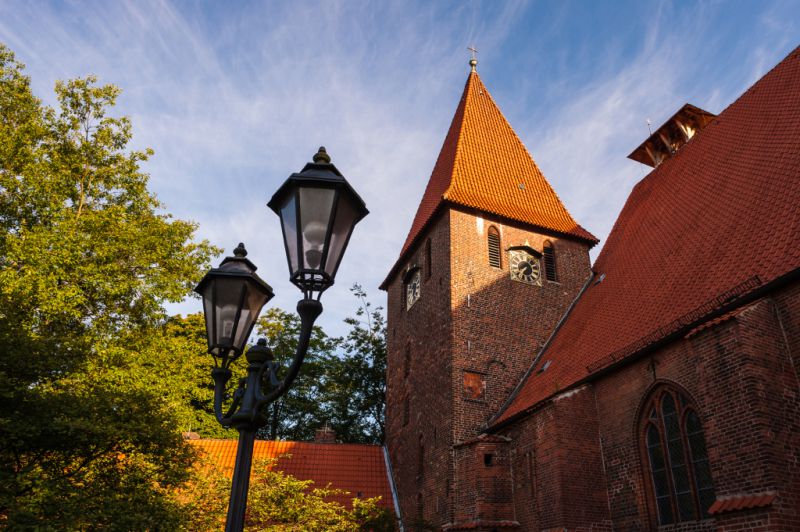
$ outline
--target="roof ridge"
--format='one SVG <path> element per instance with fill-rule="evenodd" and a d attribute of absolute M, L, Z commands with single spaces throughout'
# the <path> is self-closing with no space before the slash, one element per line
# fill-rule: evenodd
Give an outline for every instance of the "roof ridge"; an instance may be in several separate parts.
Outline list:
<path fill-rule="evenodd" d="M 468 77 L 462 96 L 464 100 L 464 108 L 461 114 L 461 118 L 456 133 L 456 137 L 457 141 L 453 158 L 453 164 L 450 173 L 450 177 L 448 185 L 442 193 L 441 199 L 447 199 L 449 193 L 453 187 L 455 174 L 455 169 L 460 161 L 463 150 L 463 144 L 461 141 L 468 110 L 470 104 L 468 94 L 472 89 L 474 79 L 477 78 L 480 83 L 477 71 L 471 71 Z M 430 220 L 434 213 L 431 214 L 426 222 Z"/>

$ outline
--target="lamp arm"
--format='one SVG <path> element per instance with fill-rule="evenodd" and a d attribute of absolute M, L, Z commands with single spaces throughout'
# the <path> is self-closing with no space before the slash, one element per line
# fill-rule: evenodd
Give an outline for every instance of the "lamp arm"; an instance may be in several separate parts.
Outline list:
<path fill-rule="evenodd" d="M 296 352 L 291 365 L 286 375 L 277 387 L 267 394 L 262 394 L 259 389 L 257 393 L 258 399 L 258 409 L 276 400 L 288 391 L 299 372 L 309 346 L 314 323 L 323 310 L 321 304 L 318 300 L 308 299 L 303 299 L 298 302 L 297 311 L 301 319 L 301 327 Z"/>
<path fill-rule="evenodd" d="M 216 367 L 212 369 L 212 378 L 214 381 L 214 408 L 215 416 L 219 423 L 228 428 L 231 423 L 231 416 L 241 401 L 241 394 L 237 393 L 235 394 L 233 403 L 224 416 L 222 413 L 226 385 L 232 374 L 228 368 Z"/>

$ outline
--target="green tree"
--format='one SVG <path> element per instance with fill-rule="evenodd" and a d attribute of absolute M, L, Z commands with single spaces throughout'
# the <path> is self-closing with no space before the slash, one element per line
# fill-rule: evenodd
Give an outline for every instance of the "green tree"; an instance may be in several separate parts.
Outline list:
<path fill-rule="evenodd" d="M 179 416 L 160 375 L 181 353 L 156 353 L 154 339 L 165 321 L 164 302 L 181 300 L 206 268 L 214 249 L 205 242 L 193 243 L 194 224 L 171 218 L 147 188 L 148 177 L 139 167 L 153 152 L 128 150 L 132 129 L 129 119 L 108 114 L 120 92 L 115 86 L 98 85 L 94 77 L 56 83 L 57 109 L 46 107 L 31 92 L 29 80 L 9 49 L 0 44 L 0 346 L 0 517 L 7 528 L 71 529 L 112 528 L 123 529 L 174 528 L 180 520 L 180 506 L 169 493 L 187 479 L 194 456 L 177 431 Z"/>
<path fill-rule="evenodd" d="M 205 438 L 232 438 L 237 433 L 225 429 L 215 419 L 213 405 L 213 383 L 210 374 L 213 363 L 212 355 L 208 354 L 204 317 L 201 312 L 185 316 L 172 316 L 162 325 L 153 330 L 134 353 L 129 353 L 127 366 L 132 378 L 142 378 L 149 381 L 152 392 L 167 402 L 174 416 L 177 429 L 181 432 L 194 432 Z"/>
<path fill-rule="evenodd" d="M 331 365 L 338 362 L 335 352 L 339 340 L 330 337 L 318 326 L 314 326 L 308 350 L 300 373 L 292 386 L 283 397 L 269 406 L 269 424 L 259 435 L 269 439 L 309 440 L 313 438 L 315 429 L 321 427 L 325 420 L 323 413 L 323 389 L 327 380 Z M 284 371 L 289 367 L 296 350 L 300 328 L 300 317 L 296 314 L 287 312 L 277 308 L 271 308 L 257 321 L 256 330 L 259 336 L 266 338 L 268 344 L 274 352 L 276 360 Z"/>
<path fill-rule="evenodd" d="M 335 431 L 339 440 L 350 443 L 379 443 L 383 441 L 384 427 L 386 353 L 386 326 L 380 308 L 375 308 L 368 302 L 366 292 L 357 284 L 350 289 L 359 301 L 356 315 L 345 320 L 351 328 L 345 338 L 330 338 L 320 327 L 315 327 L 304 364 L 295 383 L 285 396 L 270 406 L 270 424 L 261 436 L 271 439 L 312 440 L 315 430 L 327 424 Z M 271 309 L 257 321 L 257 333 L 266 338 L 282 368 L 287 368 L 295 351 L 300 325 L 299 316 L 277 309 Z"/>
<path fill-rule="evenodd" d="M 348 334 L 339 344 L 341 352 L 337 361 L 329 365 L 322 396 L 323 414 L 342 441 L 354 443 L 380 443 L 384 442 L 385 426 L 386 361 L 386 323 L 380 307 L 376 308 L 368 301 L 366 292 L 357 284 L 350 289 L 359 302 L 355 317 L 349 317 L 345 321 L 350 327 Z"/>

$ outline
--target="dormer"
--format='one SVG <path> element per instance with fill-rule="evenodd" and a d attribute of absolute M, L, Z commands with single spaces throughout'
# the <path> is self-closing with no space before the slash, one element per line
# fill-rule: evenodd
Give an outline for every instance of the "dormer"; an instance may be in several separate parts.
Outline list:
<path fill-rule="evenodd" d="M 654 132 L 638 147 L 630 154 L 628 158 L 655 168 L 665 160 L 671 157 L 700 130 L 713 120 L 717 116 L 687 103 Z"/>

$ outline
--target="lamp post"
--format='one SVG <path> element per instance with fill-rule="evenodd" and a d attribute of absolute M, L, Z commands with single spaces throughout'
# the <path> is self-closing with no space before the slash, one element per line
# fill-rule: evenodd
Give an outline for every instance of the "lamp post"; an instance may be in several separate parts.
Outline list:
<path fill-rule="evenodd" d="M 321 294 L 334 283 L 335 276 L 354 227 L 368 212 L 363 201 L 331 162 L 324 147 L 320 147 L 312 162 L 305 165 L 301 172 L 292 174 L 273 196 L 267 205 L 280 217 L 291 282 L 303 292 L 303 298 L 298 302 L 297 311 L 301 319 L 300 335 L 293 361 L 282 379 L 271 351 L 263 338 L 246 352 L 247 376 L 239 380 L 227 410 L 223 413 L 232 363 L 241 356 L 261 309 L 273 296 L 272 288 L 255 274 L 256 266 L 246 258 L 247 253 L 242 243 L 234 250 L 234 256 L 225 258 L 219 267 L 208 272 L 195 289 L 202 297 L 203 301 L 209 352 L 216 362 L 211 374 L 215 386 L 214 407 L 216 418 L 223 426 L 234 428 L 240 433 L 225 531 L 236 532 L 243 530 L 254 442 L 257 430 L 266 425 L 265 407 L 286 393 L 298 374 L 307 350 L 314 322 L 322 311 Z"/>

